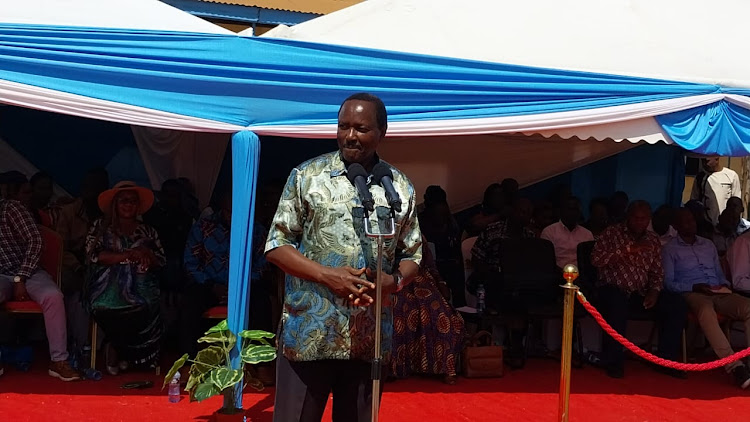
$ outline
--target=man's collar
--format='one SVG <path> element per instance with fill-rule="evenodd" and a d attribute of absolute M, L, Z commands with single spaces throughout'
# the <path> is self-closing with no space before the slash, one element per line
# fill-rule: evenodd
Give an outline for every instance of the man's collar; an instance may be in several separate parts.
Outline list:
<path fill-rule="evenodd" d="M 348 163 L 345 162 L 342 157 L 340 150 L 339 152 L 334 153 L 330 163 L 331 169 L 330 175 L 333 177 L 341 176 L 347 172 Z M 376 164 L 381 161 L 378 154 L 375 152 L 375 162 Z"/>
<path fill-rule="evenodd" d="M 685 242 L 681 235 L 680 236 L 679 233 L 675 237 L 680 245 L 687 246 L 692 246 L 697 245 L 702 242 L 702 238 L 701 237 L 696 235 L 695 240 L 692 244 L 690 243 Z"/>

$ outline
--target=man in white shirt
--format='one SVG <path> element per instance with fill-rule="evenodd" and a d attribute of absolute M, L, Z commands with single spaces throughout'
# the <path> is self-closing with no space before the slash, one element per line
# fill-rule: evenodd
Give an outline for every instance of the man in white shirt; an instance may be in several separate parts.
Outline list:
<path fill-rule="evenodd" d="M 718 222 L 718 218 L 721 213 L 726 207 L 727 202 L 732 196 L 741 197 L 741 188 L 739 176 L 736 172 L 728 168 L 723 167 L 718 156 L 714 156 L 702 159 L 704 170 L 697 175 L 691 193 L 691 199 L 700 201 L 707 207 L 706 214 L 708 219 L 715 227 Z"/>
<path fill-rule="evenodd" d="M 568 264 L 573 264 L 577 265 L 577 246 L 581 243 L 594 240 L 593 234 L 587 229 L 578 224 L 581 218 L 582 211 L 580 202 L 576 197 L 572 197 L 566 200 L 561 211 L 561 220 L 545 228 L 540 235 L 541 238 L 550 241 L 554 246 L 557 266 L 561 268 Z"/>
<path fill-rule="evenodd" d="M 749 221 L 743 217 L 745 210 L 742 200 L 738 197 L 734 196 L 727 201 L 726 208 L 729 209 L 734 209 L 740 217 L 738 226 L 737 227 L 737 234 L 739 235 L 750 229 L 750 221 Z"/>

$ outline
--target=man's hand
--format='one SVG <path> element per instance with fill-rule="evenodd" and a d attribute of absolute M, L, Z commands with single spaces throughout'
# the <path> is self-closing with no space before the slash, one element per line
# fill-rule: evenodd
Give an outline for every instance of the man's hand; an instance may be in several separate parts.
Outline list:
<path fill-rule="evenodd" d="M 692 289 L 694 293 L 709 294 L 713 294 L 713 292 L 711 288 L 708 284 L 704 283 L 697 283 L 699 284 L 694 284 Z"/>
<path fill-rule="evenodd" d="M 25 279 L 18 283 L 13 283 L 13 297 L 14 301 L 27 301 L 31 300 L 28 294 L 25 283 L 24 284 Z"/>
<path fill-rule="evenodd" d="M 395 282 L 395 279 L 393 275 L 383 273 L 382 294 L 395 294 L 398 288 Z M 375 282 L 377 277 L 377 271 L 367 268 L 366 273 L 367 279 Z"/>
<path fill-rule="evenodd" d="M 649 290 L 645 297 L 643 302 L 643 306 L 645 309 L 649 309 L 653 308 L 656 304 L 658 300 L 659 295 L 659 291 L 654 289 L 650 289 L 652 290 Z"/>
<path fill-rule="evenodd" d="M 359 277 L 365 273 L 365 269 L 355 269 L 348 266 L 334 268 L 327 268 L 321 276 L 320 282 L 333 291 L 337 296 L 348 299 L 354 306 L 369 306 L 373 301 L 372 297 L 366 293 L 369 290 L 373 290 L 376 285 Z"/>

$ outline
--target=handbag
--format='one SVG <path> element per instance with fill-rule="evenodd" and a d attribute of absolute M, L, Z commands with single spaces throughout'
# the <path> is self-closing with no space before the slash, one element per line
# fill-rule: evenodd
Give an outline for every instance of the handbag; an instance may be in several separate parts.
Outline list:
<path fill-rule="evenodd" d="M 465 349 L 463 353 L 463 368 L 464 376 L 468 378 L 482 378 L 503 377 L 503 347 L 492 345 L 492 335 L 486 331 L 478 331 L 472 338 L 469 345 Z"/>

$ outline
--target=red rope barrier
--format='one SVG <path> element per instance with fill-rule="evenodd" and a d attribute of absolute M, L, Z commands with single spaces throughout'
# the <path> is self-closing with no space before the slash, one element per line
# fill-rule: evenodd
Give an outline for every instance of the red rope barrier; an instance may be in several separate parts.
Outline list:
<path fill-rule="evenodd" d="M 594 306 L 590 304 L 582 293 L 578 292 L 577 296 L 579 301 L 583 306 L 593 317 L 605 332 L 629 350 L 644 359 L 653 363 L 673 369 L 685 371 L 705 371 L 721 367 L 744 358 L 750 356 L 750 348 L 741 351 L 721 359 L 712 362 L 700 364 L 682 363 L 661 358 L 643 350 L 622 336 L 610 326 Z"/>

